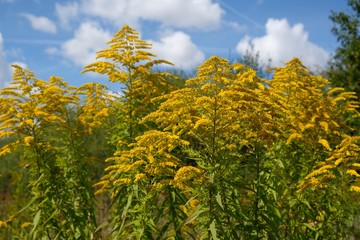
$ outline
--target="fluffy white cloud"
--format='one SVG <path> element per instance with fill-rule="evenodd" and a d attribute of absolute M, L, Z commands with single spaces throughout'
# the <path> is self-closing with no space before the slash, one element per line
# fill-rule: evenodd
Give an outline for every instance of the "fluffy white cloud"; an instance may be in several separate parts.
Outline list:
<path fill-rule="evenodd" d="M 309 41 L 308 34 L 304 29 L 304 25 L 300 23 L 290 26 L 287 19 L 275 19 L 269 18 L 266 24 L 266 33 L 263 37 L 252 38 L 245 36 L 238 44 L 236 48 L 239 53 L 244 54 L 247 50 L 252 51 L 259 52 L 261 61 L 266 62 L 271 58 L 273 66 L 280 66 L 294 57 L 298 57 L 302 60 L 304 64 L 310 68 L 324 67 L 329 59 L 329 53 L 315 44 Z"/>
<path fill-rule="evenodd" d="M 83 22 L 80 26 L 75 32 L 73 38 L 65 42 L 61 45 L 60 49 L 55 50 L 54 48 L 50 48 L 47 52 L 51 54 L 57 53 L 61 55 L 70 61 L 76 64 L 76 65 L 83 66 L 90 63 L 95 61 L 96 52 L 106 47 L 106 42 L 110 40 L 112 37 L 110 33 L 104 30 L 94 22 Z"/>
<path fill-rule="evenodd" d="M 66 28 L 70 27 L 69 26 L 70 21 L 74 19 L 78 16 L 79 10 L 79 6 L 77 2 L 70 2 L 63 4 L 55 3 L 55 12 L 57 17 L 59 18 L 61 26 Z"/>
<path fill-rule="evenodd" d="M 35 16 L 31 14 L 23 13 L 25 14 L 20 14 L 29 20 L 31 24 L 32 28 L 40 31 L 52 33 L 56 33 L 57 31 L 56 25 L 49 19 L 45 17 L 39 16 Z"/>
<path fill-rule="evenodd" d="M 242 25 L 236 22 L 232 21 L 224 21 L 224 24 L 230 27 L 234 30 L 240 32 L 245 32 L 243 31 L 247 30 L 247 26 L 246 25 Z"/>
<path fill-rule="evenodd" d="M 9 83 L 11 72 L 9 65 L 7 62 L 3 48 L 3 38 L 1 32 L 0 35 L 0 88 L 5 86 L 8 81 Z"/>
<path fill-rule="evenodd" d="M 177 31 L 160 39 L 160 42 L 152 42 L 153 46 L 152 52 L 154 52 L 161 59 L 167 60 L 175 64 L 175 66 L 184 69 L 190 69 L 195 67 L 199 64 L 203 62 L 205 57 L 203 52 L 200 51 L 197 47 L 191 40 L 190 36 L 181 31 Z"/>
<path fill-rule="evenodd" d="M 219 5 L 211 0 L 151 0 L 153 1 L 145 0 L 83 0 L 82 5 L 82 11 L 87 14 L 97 16 L 108 20 L 119 25 L 126 23 L 132 25 L 137 25 L 140 20 L 145 20 L 156 21 L 166 26 L 189 28 L 194 28 L 204 30 L 215 29 L 220 26 L 222 16 L 224 12 Z"/>
<path fill-rule="evenodd" d="M 5 87 L 11 81 L 11 77 L 14 70 L 15 69 L 11 67 L 11 64 L 15 64 L 20 66 L 24 68 L 27 68 L 27 64 L 23 62 L 19 61 L 11 62 L 13 63 L 8 63 L 6 56 L 5 51 L 3 47 L 3 38 L 1 32 L 0 33 L 0 88 Z M 7 53 L 9 53 L 8 50 Z"/>

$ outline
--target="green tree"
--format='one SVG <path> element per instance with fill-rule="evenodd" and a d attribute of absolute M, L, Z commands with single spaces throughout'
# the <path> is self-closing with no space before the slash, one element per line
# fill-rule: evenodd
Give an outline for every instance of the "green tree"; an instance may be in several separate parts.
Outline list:
<path fill-rule="evenodd" d="M 251 50 L 246 50 L 245 54 L 244 54 L 237 59 L 237 62 L 251 69 L 255 70 L 258 76 L 264 78 L 268 79 L 272 76 L 271 72 L 266 69 L 270 67 L 272 61 L 270 57 L 265 64 L 265 62 L 261 62 L 260 58 L 260 54 L 259 52 L 254 50 L 255 49 L 249 49 Z"/>
<path fill-rule="evenodd" d="M 360 92 L 360 0 L 348 0 L 348 4 L 350 7 L 350 11 L 344 12 L 332 12 L 330 18 L 334 24 L 332 31 L 341 45 L 336 50 L 333 60 L 330 63 L 330 68 L 327 74 L 333 85 L 338 87 L 342 87 L 348 90 L 356 92 L 358 97 Z"/>

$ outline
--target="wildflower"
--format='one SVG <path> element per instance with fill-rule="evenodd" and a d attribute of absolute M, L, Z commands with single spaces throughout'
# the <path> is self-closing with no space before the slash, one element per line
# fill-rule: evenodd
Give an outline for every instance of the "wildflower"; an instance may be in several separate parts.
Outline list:
<path fill-rule="evenodd" d="M 30 136 L 28 136 L 24 138 L 24 143 L 26 146 L 30 146 L 32 141 L 34 140 L 34 137 Z"/>
<path fill-rule="evenodd" d="M 289 137 L 286 143 L 288 145 L 295 139 L 299 139 L 303 138 L 303 135 L 298 133 L 292 133 Z"/>
<path fill-rule="evenodd" d="M 7 228 L 7 223 L 3 221 L 0 221 L 0 228 Z"/>
<path fill-rule="evenodd" d="M 30 222 L 24 222 L 21 226 L 21 228 L 27 228 L 33 224 Z"/>
<path fill-rule="evenodd" d="M 351 186 L 350 188 L 350 192 L 351 191 L 359 192 L 360 194 L 360 187 L 356 186 Z"/>
<path fill-rule="evenodd" d="M 360 176 L 357 172 L 357 171 L 352 169 L 348 169 L 346 172 L 347 174 L 352 175 L 358 177 L 360 177 Z"/>
<path fill-rule="evenodd" d="M 137 182 L 145 178 L 146 176 L 146 175 L 142 173 L 139 173 L 135 175 L 135 179 L 134 182 Z"/>
<path fill-rule="evenodd" d="M 324 146 L 327 150 L 332 151 L 332 150 L 327 140 L 325 139 L 321 139 L 317 142 Z"/>
<path fill-rule="evenodd" d="M 192 166 L 186 166 L 181 168 L 177 171 L 177 172 L 174 178 L 174 185 L 180 188 L 181 189 L 186 189 L 187 187 L 185 184 L 185 182 L 191 179 L 197 178 L 201 176 L 198 176 L 203 173 L 203 170 L 200 169 Z"/>
<path fill-rule="evenodd" d="M 9 145 L 5 145 L 4 147 L 0 149 L 0 156 L 7 155 L 5 154 L 11 153 L 11 149 Z"/>
<path fill-rule="evenodd" d="M 210 124 L 212 122 L 208 119 L 201 119 L 197 121 L 194 127 L 194 129 L 196 129 L 200 127 L 201 125 L 205 125 L 205 126 Z"/>

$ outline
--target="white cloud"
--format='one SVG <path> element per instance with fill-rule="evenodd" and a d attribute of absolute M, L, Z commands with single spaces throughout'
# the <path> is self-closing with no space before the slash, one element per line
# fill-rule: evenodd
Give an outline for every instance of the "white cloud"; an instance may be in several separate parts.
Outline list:
<path fill-rule="evenodd" d="M 78 16 L 79 10 L 79 6 L 77 2 L 68 2 L 70 3 L 63 4 L 55 3 L 55 12 L 57 17 L 59 18 L 61 26 L 67 28 L 69 27 L 70 21 L 74 19 Z"/>
<path fill-rule="evenodd" d="M 25 59 L 23 52 L 21 48 L 9 48 L 11 49 L 7 49 L 6 52 L 6 56 L 10 57 L 15 58 Z"/>
<path fill-rule="evenodd" d="M 304 29 L 304 25 L 300 23 L 290 26 L 287 19 L 275 19 L 269 18 L 266 24 L 266 33 L 263 37 L 252 38 L 245 36 L 238 44 L 236 48 L 239 53 L 244 54 L 247 50 L 252 51 L 259 52 L 260 56 L 260 61 L 267 62 L 270 57 L 274 66 L 280 66 L 294 57 L 299 57 L 307 67 L 311 68 L 324 67 L 329 59 L 329 53 L 315 44 L 309 41 L 308 34 Z"/>
<path fill-rule="evenodd" d="M 234 30 L 238 32 L 245 32 L 243 31 L 247 30 L 247 26 L 246 25 L 242 25 L 236 22 L 232 21 L 224 21 L 224 24 L 230 27 Z"/>
<path fill-rule="evenodd" d="M 106 1 L 102 0 L 83 0 L 82 5 L 82 11 L 87 14 L 100 17 L 108 20 L 119 25 L 125 24 L 138 25 L 138 21 L 145 20 L 160 22 L 164 26 L 187 28 L 194 28 L 204 30 L 216 29 L 220 26 L 222 16 L 224 12 L 219 5 L 211 0 L 151 0 L 110 0 Z"/>
<path fill-rule="evenodd" d="M 38 30 L 44 32 L 52 33 L 56 33 L 57 32 L 56 25 L 49 19 L 45 17 L 39 16 L 35 16 L 31 14 L 29 14 L 23 13 L 25 14 L 20 14 L 29 20 L 33 29 Z"/>
<path fill-rule="evenodd" d="M 0 88 L 7 86 L 10 83 L 12 74 L 14 70 L 15 69 L 11 67 L 11 64 L 15 64 L 20 66 L 24 68 L 27 68 L 27 64 L 23 62 L 19 61 L 15 61 L 9 64 L 6 58 L 6 56 L 5 52 L 3 48 L 3 38 L 1 32 L 0 33 Z M 17 56 L 16 56 L 14 57 L 19 57 Z"/>
<path fill-rule="evenodd" d="M 59 53 L 59 49 L 55 47 L 48 47 L 50 48 L 46 48 L 45 51 L 47 53 L 51 55 L 58 54 Z"/>
<path fill-rule="evenodd" d="M 9 83 L 11 72 L 9 65 L 7 62 L 3 48 L 3 38 L 1 32 L 0 35 L 0 88 L 5 86 L 8 81 Z"/>
<path fill-rule="evenodd" d="M 75 32 L 73 38 L 65 42 L 61 45 L 60 49 L 51 48 L 46 51 L 51 54 L 58 53 L 68 60 L 77 65 L 82 66 L 90 63 L 95 61 L 96 52 L 102 49 L 106 48 L 106 42 L 110 40 L 112 37 L 110 33 L 104 30 L 94 22 L 83 22 L 80 26 Z"/>
<path fill-rule="evenodd" d="M 181 31 L 177 31 L 160 39 L 160 42 L 152 42 L 153 46 L 152 52 L 153 52 L 161 59 L 167 60 L 175 64 L 175 66 L 184 69 L 189 69 L 197 67 L 201 63 L 203 62 L 205 58 L 204 53 L 200 51 L 197 47 L 191 40 L 190 36 Z"/>

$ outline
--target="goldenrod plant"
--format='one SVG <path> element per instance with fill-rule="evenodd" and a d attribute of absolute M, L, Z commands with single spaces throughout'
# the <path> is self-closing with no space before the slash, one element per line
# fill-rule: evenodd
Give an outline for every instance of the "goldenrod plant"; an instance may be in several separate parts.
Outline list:
<path fill-rule="evenodd" d="M 128 143 L 133 142 L 135 137 L 141 133 L 139 123 L 142 117 L 154 109 L 154 103 L 150 101 L 153 97 L 158 96 L 172 89 L 169 82 L 173 76 L 166 72 L 157 72 L 153 71 L 154 67 L 160 64 L 164 64 L 173 65 L 169 62 L 164 60 L 153 59 L 157 56 L 147 50 L 151 48 L 151 44 L 139 38 L 139 33 L 134 29 L 126 25 L 117 32 L 111 40 L 106 43 L 110 46 L 106 49 L 98 51 L 96 58 L 99 60 L 84 67 L 82 73 L 89 72 L 95 72 L 101 74 L 106 74 L 111 82 L 117 82 L 121 84 L 121 91 L 122 100 L 118 103 L 118 131 L 123 132 L 118 137 L 117 141 L 121 140 Z"/>
<path fill-rule="evenodd" d="M 18 211 L 14 211 L 18 204 L 11 205 L 11 213 L 0 216 L 0 228 L 5 230 L 4 236 L 10 239 L 271 239 L 342 239 L 357 238 L 360 227 L 358 214 L 360 185 L 359 138 L 348 124 L 359 117 L 359 104 L 354 93 L 332 86 L 330 81 L 321 76 L 314 76 L 296 57 L 281 67 L 271 69 L 274 73 L 272 79 L 262 79 L 253 69 L 214 55 L 199 65 L 196 76 L 186 79 L 182 85 L 169 72 L 156 70 L 169 62 L 157 59 L 150 51 L 152 45 L 139 38 L 138 32 L 126 25 L 108 42 L 110 47 L 97 53 L 98 61 L 86 66 L 83 72 L 95 72 L 108 75 L 110 81 L 119 83 L 120 88 L 113 92 L 98 83 L 87 83 L 78 88 L 70 86 L 59 77 L 52 77 L 47 81 L 37 79 L 31 71 L 16 66 L 12 84 L 0 91 L 0 120 L 1 158 L 19 156 L 20 160 L 14 162 L 27 166 L 16 175 L 29 173 L 29 195 Z M 92 146 L 100 141 L 102 154 L 94 153 Z M 94 174 L 94 159 L 102 166 Z M 98 196 L 95 205 L 93 194 Z"/>
<path fill-rule="evenodd" d="M 24 205 L 22 210 L 9 217 L 6 222 L 14 222 L 17 218 L 28 221 L 21 224 L 22 228 L 16 229 L 16 225 L 6 224 L 13 230 L 13 234 L 21 239 L 64 239 L 93 238 L 96 226 L 91 178 L 88 168 L 82 143 L 83 129 L 93 125 L 93 121 L 83 121 L 85 111 L 80 108 L 80 100 L 75 87 L 70 86 L 60 78 L 53 76 L 47 81 L 36 78 L 32 72 L 15 65 L 13 80 L 8 87 L 1 90 L 1 120 L 0 129 L 2 138 L 9 138 L 13 141 L 1 147 L 1 155 L 18 152 L 23 161 L 22 163 L 30 174 L 28 185 L 33 196 L 28 205 Z M 93 110 L 95 116 L 100 115 Z M 29 215 L 23 214 L 27 211 Z M 87 108 L 86 104 L 82 109 Z"/>
<path fill-rule="evenodd" d="M 116 99 L 113 103 L 115 123 L 112 128 L 113 133 L 109 141 L 116 145 L 118 150 L 114 155 L 118 155 L 122 150 L 129 149 L 130 144 L 134 143 L 136 137 L 142 134 L 146 130 L 154 128 L 156 126 L 140 124 L 142 118 L 155 109 L 159 102 L 151 100 L 155 97 L 158 97 L 175 89 L 176 79 L 172 74 L 165 72 L 159 72 L 155 71 L 154 67 L 161 64 L 173 65 L 169 61 L 155 59 L 156 56 L 147 50 L 151 48 L 151 44 L 139 38 L 139 33 L 130 27 L 126 25 L 118 31 L 108 43 L 109 47 L 96 53 L 98 61 L 88 65 L 84 68 L 83 72 L 96 72 L 102 74 L 106 74 L 111 82 L 117 82 L 121 84 L 121 90 L 120 97 Z M 122 229 L 127 211 L 128 205 L 138 208 L 142 208 L 146 210 L 142 204 L 139 196 L 134 197 L 134 201 L 128 198 L 128 195 L 135 194 L 137 190 L 126 187 L 117 190 L 112 194 L 123 193 L 116 197 L 117 204 L 114 208 L 115 216 L 112 222 L 113 228 L 118 229 Z M 134 218 L 144 217 L 138 213 L 132 214 Z M 119 234 L 118 239 L 124 237 Z M 148 225 L 142 223 L 142 227 Z M 122 215 L 122 219 L 118 218 Z"/>

